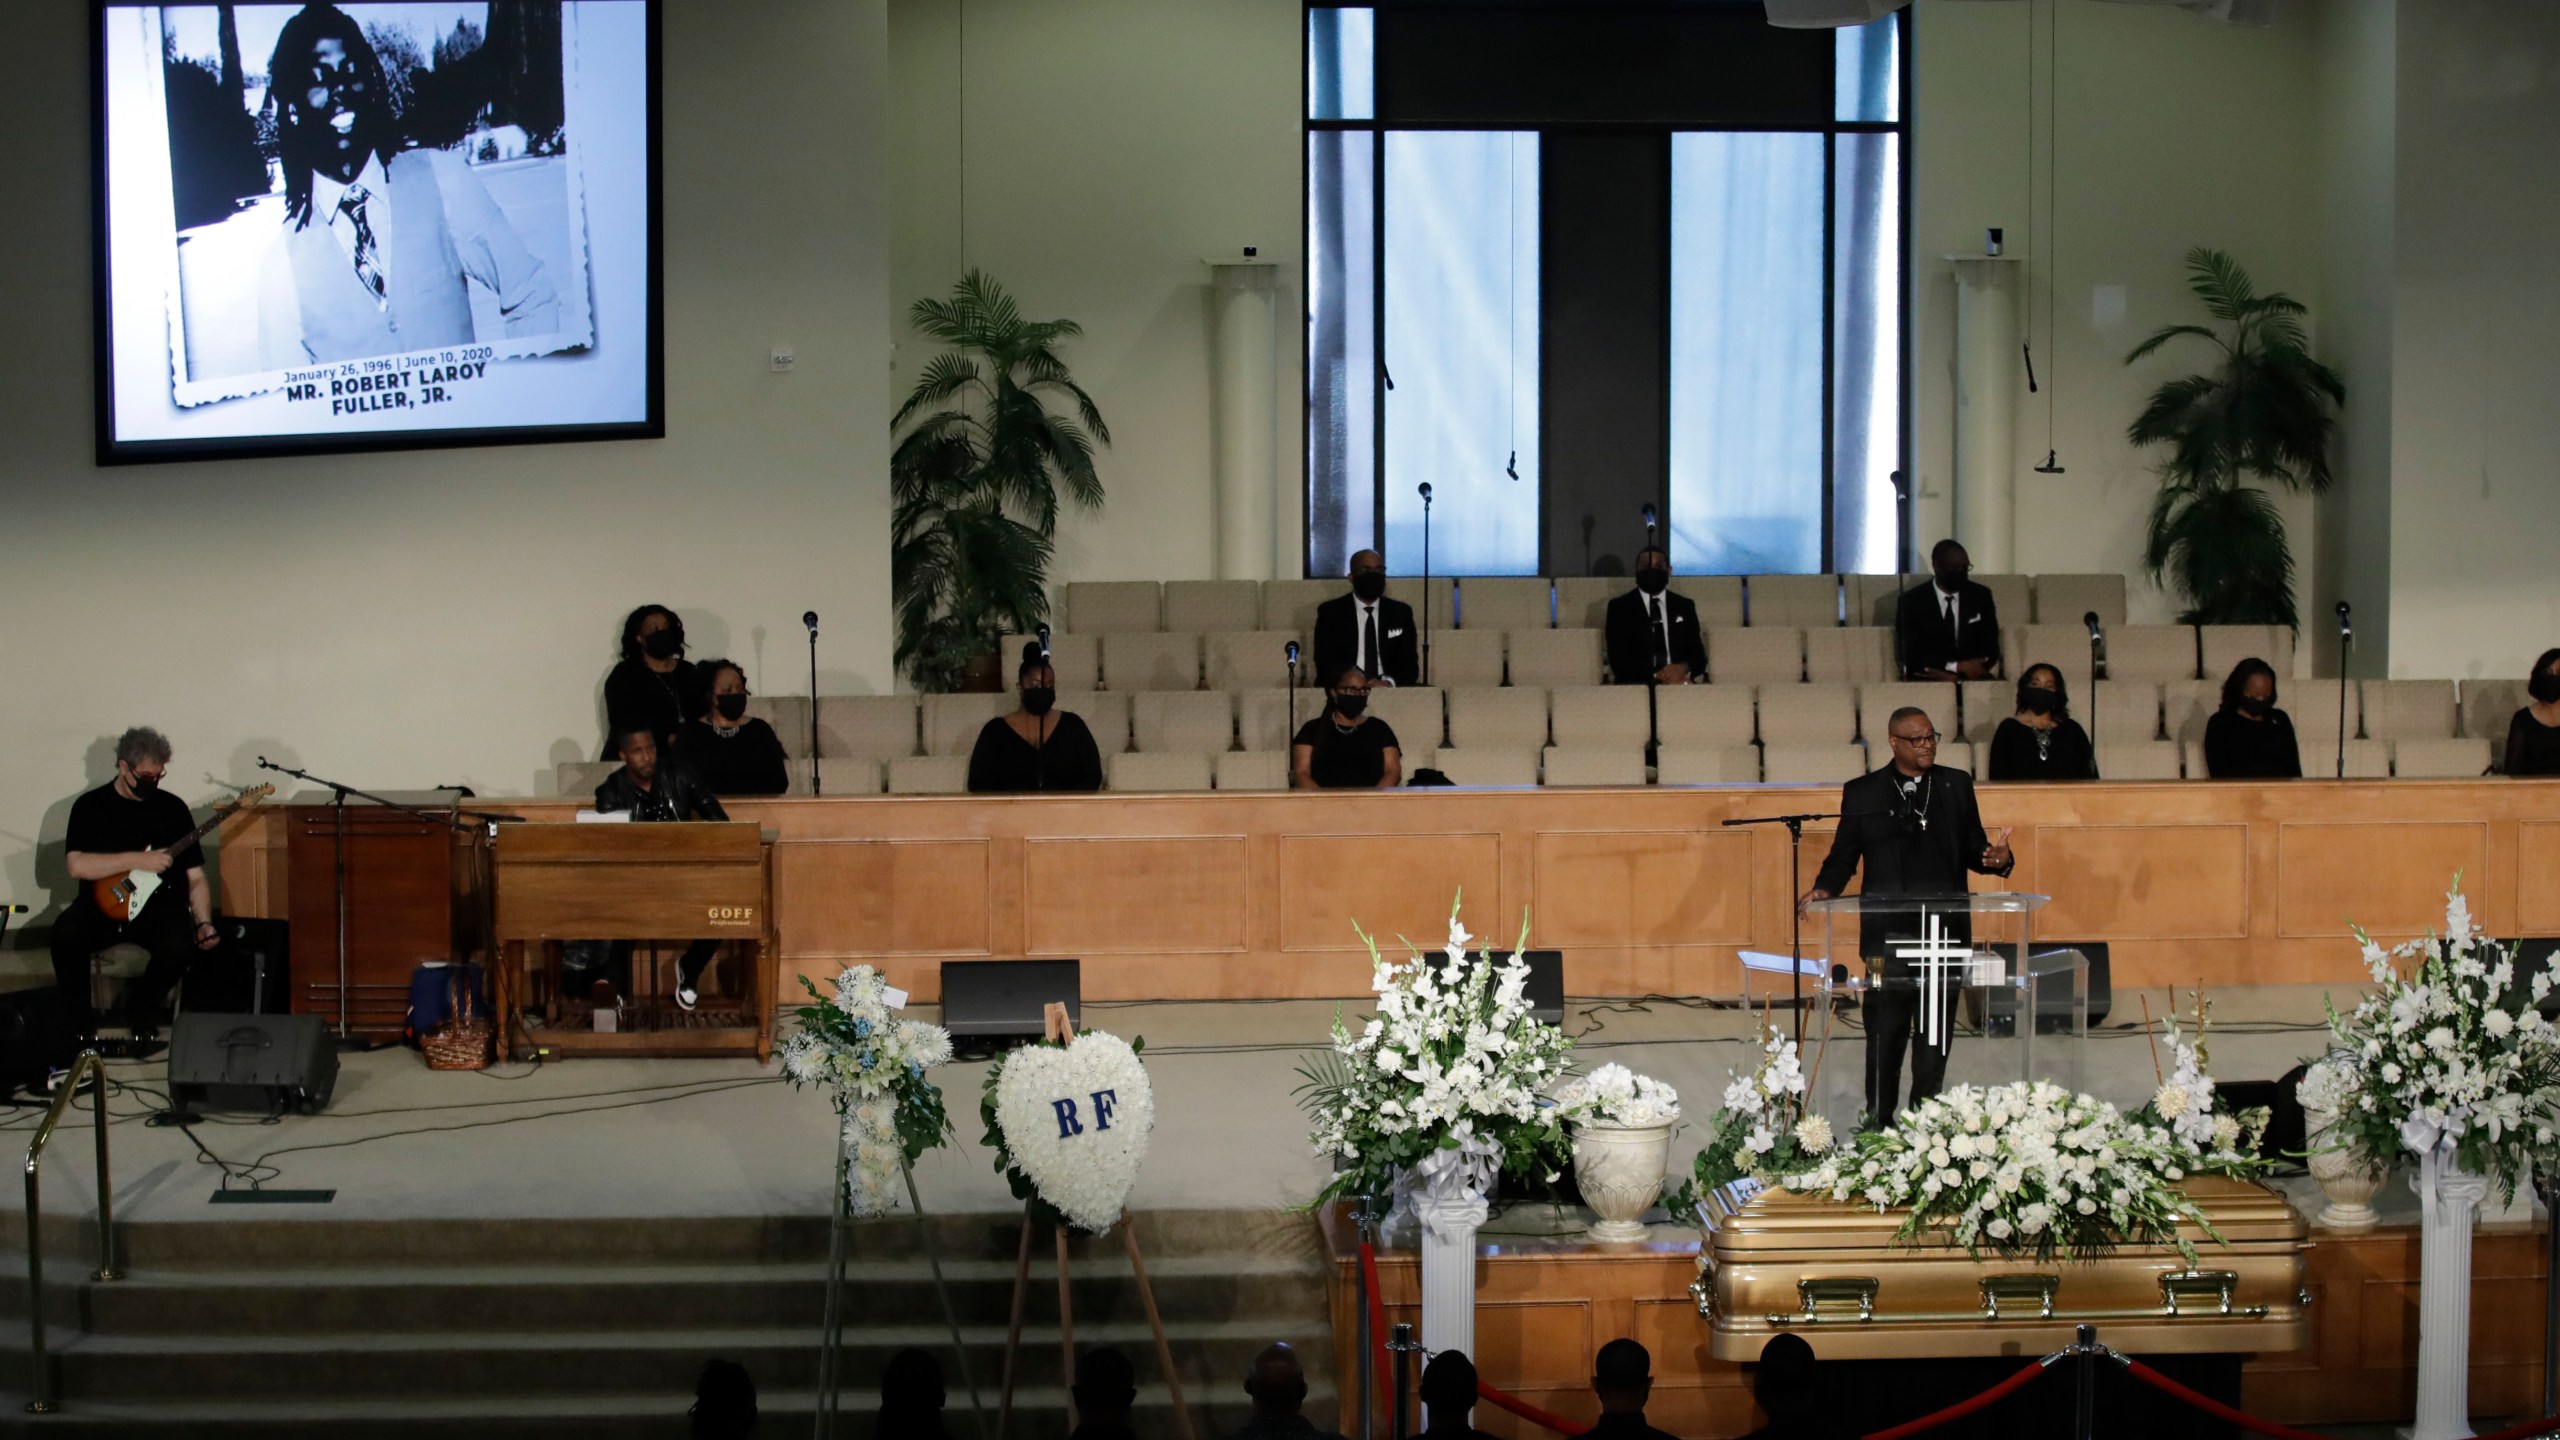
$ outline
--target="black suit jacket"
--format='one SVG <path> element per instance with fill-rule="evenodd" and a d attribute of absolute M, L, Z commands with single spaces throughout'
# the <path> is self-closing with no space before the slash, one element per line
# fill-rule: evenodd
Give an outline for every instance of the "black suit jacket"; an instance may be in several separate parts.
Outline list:
<path fill-rule="evenodd" d="M 1335 677 L 1358 660 L 1357 603 L 1348 593 L 1322 603 L 1318 608 L 1313 642 L 1318 686 L 1329 687 Z M 1379 645 L 1385 668 L 1383 674 L 1400 687 L 1419 684 L 1419 639 L 1412 608 L 1404 602 L 1382 596 L 1378 603 Z"/>
<path fill-rule="evenodd" d="M 1966 581 L 1958 593 L 1961 636 L 1949 634 L 1933 579 L 1904 591 L 1897 608 L 1896 637 L 1901 667 L 1906 680 L 1920 669 L 1947 669 L 1962 660 L 1989 660 L 1997 675 L 2002 657 L 2000 624 L 1992 591 L 1977 582 Z"/>
<path fill-rule="evenodd" d="M 1605 619 L 1605 644 L 1612 682 L 1622 684 L 1645 683 L 1653 674 L 1653 629 L 1642 592 L 1632 590 L 1610 600 Z M 1670 661 L 1688 664 L 1693 680 L 1706 676 L 1706 653 L 1694 601 L 1668 590 L 1663 596 L 1670 637 Z"/>
<path fill-rule="evenodd" d="M 1968 889 L 1968 873 L 2007 875 L 2015 863 L 1994 872 L 1980 864 L 1989 839 L 1980 818 L 1972 777 L 1965 771 L 1935 766 L 1926 772 L 1925 811 L 1916 810 L 1901 788 L 1899 772 L 1890 764 L 1844 784 L 1841 818 L 1831 850 L 1815 880 L 1815 887 L 1836 896 L 1842 894 L 1852 872 L 1863 867 L 1862 895 L 1960 895 Z M 1871 958 L 1885 956 L 1888 941 L 1917 933 L 1916 916 L 1861 916 L 1861 953 Z M 1969 936 L 1969 927 L 1956 925 L 1952 916 L 1947 929 L 1961 937 Z M 1925 830 L 1915 822 L 1921 812 L 1928 818 Z"/>
<path fill-rule="evenodd" d="M 642 792 L 626 767 L 618 769 L 595 788 L 595 807 L 599 812 L 640 811 L 646 801 L 663 801 L 681 820 L 726 821 L 729 817 L 717 798 L 688 766 L 671 756 L 661 756 L 651 791 Z"/>

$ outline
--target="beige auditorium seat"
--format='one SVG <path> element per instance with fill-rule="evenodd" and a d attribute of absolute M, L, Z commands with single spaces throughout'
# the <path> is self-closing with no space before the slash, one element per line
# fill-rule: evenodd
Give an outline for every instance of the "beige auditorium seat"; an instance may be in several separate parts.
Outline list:
<path fill-rule="evenodd" d="M 1056 697 L 1055 708 L 1080 715 L 1092 733 L 1098 752 L 1105 757 L 1129 748 L 1132 726 L 1132 696 L 1125 692 L 1069 692 L 1062 689 Z"/>
<path fill-rule="evenodd" d="M 2460 735 L 2484 739 L 2502 752 L 2515 712 L 2529 703 L 2525 680 L 2510 678 L 2464 679 L 2459 683 Z"/>
<path fill-rule="evenodd" d="M 1201 636 L 1191 632 L 1168 633 L 1116 633 L 1107 637 L 1102 652 L 1104 684 L 1116 691 L 1172 691 L 1200 689 Z"/>
<path fill-rule="evenodd" d="M 1512 630 L 1507 636 L 1508 676 L 1511 685 L 1551 688 L 1562 686 L 1597 686 L 1602 674 L 1602 632 L 1592 628 Z"/>
<path fill-rule="evenodd" d="M 1107 788 L 1114 791 L 1165 792 L 1207 791 L 1213 787 L 1211 757 L 1205 754 L 1128 752 L 1106 757 Z"/>
<path fill-rule="evenodd" d="M 1988 746 L 1978 747 L 1969 742 L 1959 741 L 1942 741 L 1932 763 L 1979 777 L 1983 774 L 1981 766 L 1988 763 Z M 1880 765 L 1889 761 L 1889 744 L 1880 743 L 1869 749 Z"/>
<path fill-rule="evenodd" d="M 2385 741 L 2449 739 L 2456 735 L 2456 686 L 2451 680 L 2395 680 L 2365 679 L 2360 686 L 2365 736 Z"/>
<path fill-rule="evenodd" d="M 2093 610 L 2110 632 L 2127 621 L 2126 580 L 2122 574 L 2059 573 L 2034 576 L 2034 615 L 2018 615 L 2019 620 L 2031 619 L 2037 623 L 2078 623 Z"/>
<path fill-rule="evenodd" d="M 1558 577 L 1554 579 L 1557 625 L 1568 628 L 1604 629 L 1608 602 L 1633 589 L 1632 578 L 1624 576 L 1595 576 L 1591 577 Z M 1672 589 L 1688 594 L 1690 581 L 1676 576 Z M 1701 601 L 1701 625 L 1707 624 L 1704 605 Z M 1740 624 L 1738 616 L 1732 623 Z"/>
<path fill-rule="evenodd" d="M 1851 574 L 1844 577 L 1846 619 L 1850 625 L 1892 627 L 1896 624 L 1901 593 L 1928 579 L 1927 575 Z"/>
<path fill-rule="evenodd" d="M 1417 621 L 1435 630 L 1453 629 L 1457 625 L 1453 579 L 1445 575 L 1433 575 L 1427 586 L 1418 575 L 1389 575 L 1386 596 L 1411 605 Z M 1426 619 L 1426 587 L 1428 594 L 1428 615 Z"/>
<path fill-rule="evenodd" d="M 2278 706 L 2290 716 L 2304 755 L 2304 774 L 2331 774 L 2335 768 L 2334 747 L 2341 731 L 2341 682 L 2334 678 L 2290 679 L 2278 676 Z M 2362 735 L 2360 698 L 2357 687 L 2350 682 L 2343 688 L 2343 724 L 2345 736 L 2351 741 Z M 2329 762 L 2315 768 L 2311 760 L 2314 748 L 2329 756 Z M 2219 685 L 2214 692 L 2219 705 Z"/>
<path fill-rule="evenodd" d="M 1221 791 L 1281 791 L 1289 788 L 1289 756 L 1283 751 L 1234 751 L 1215 756 L 1214 787 Z"/>
<path fill-rule="evenodd" d="M 1470 750 L 1443 748 L 1432 757 L 1431 767 L 1440 770 L 1455 786 L 1506 787 L 1533 786 L 1538 783 L 1539 750 Z M 1418 767 L 1410 764 L 1405 768 L 1408 778 Z"/>
<path fill-rule="evenodd" d="M 1755 627 L 1774 626 L 1808 629 L 1839 625 L 1841 616 L 1841 585 L 1839 575 L 1762 574 L 1744 577 L 1748 624 Z"/>
<path fill-rule="evenodd" d="M 1436 750 L 1442 743 L 1445 731 L 1445 690 L 1437 687 L 1375 687 L 1371 693 L 1368 712 L 1383 720 L 1394 730 L 1401 748 L 1408 750 Z"/>
<path fill-rule="evenodd" d="M 1959 735 L 1957 686 L 1946 682 L 1895 682 L 1863 685 L 1858 690 L 1858 734 L 1872 745 L 1881 745 L 1887 735 L 1890 717 L 1897 709 L 1917 705 L 1929 715 L 1934 726 L 1951 739 Z"/>
<path fill-rule="evenodd" d="M 893 794 L 966 794 L 969 758 L 965 753 L 960 755 L 925 755 L 893 758 L 887 764 L 887 790 Z"/>
<path fill-rule="evenodd" d="M 986 722 L 1015 708 L 1019 697 L 1010 691 L 991 693 L 930 694 L 922 697 L 922 727 L 926 756 L 956 757 L 965 762 Z"/>
<path fill-rule="evenodd" d="M 1481 577 L 1470 579 L 1462 578 L 1457 582 L 1458 612 L 1464 629 L 1522 631 L 1554 628 L 1552 582 L 1543 577 Z"/>
<path fill-rule="evenodd" d="M 1312 658 L 1312 650 L 1304 645 L 1304 636 L 1283 630 L 1212 633 L 1204 638 L 1206 689 L 1224 691 L 1289 688 L 1290 672 L 1286 650 L 1293 641 L 1301 644 L 1300 679 L 1304 680 Z"/>
<path fill-rule="evenodd" d="M 559 796 L 586 801 L 591 800 L 594 790 L 621 767 L 617 761 L 572 761 L 556 763 L 554 767 L 554 782 Z"/>
<path fill-rule="evenodd" d="M 1722 627 L 1739 627 L 1746 624 L 1744 578 L 1736 575 L 1674 575 L 1670 588 L 1673 592 L 1691 599 L 1697 608 L 1701 628 Z M 1632 588 L 1631 584 L 1620 589 Z"/>
<path fill-rule="evenodd" d="M 1237 742 L 1245 752 L 1283 751 L 1288 747 L 1296 727 L 1324 712 L 1326 702 L 1320 692 L 1276 690 L 1241 691 L 1230 697 L 1235 704 Z M 1169 699 L 1187 699 L 1191 697 L 1165 696 Z"/>
<path fill-rule="evenodd" d="M 2153 740 L 2115 742 L 2102 740 L 2098 744 L 2098 766 L 2101 777 L 2106 780 L 2176 780 L 2182 778 L 2183 748 L 2175 741 Z"/>
<path fill-rule="evenodd" d="M 2135 744 L 2152 741 L 2161 736 L 2162 686 L 2156 682 L 2113 680 L 2098 682 L 2094 699 L 2073 698 L 2071 708 L 2075 716 L 2101 747 L 2117 742 Z"/>
<path fill-rule="evenodd" d="M 1932 712 L 1942 732 L 1974 743 L 1987 745 L 1996 733 L 1999 723 L 2015 712 L 2015 684 L 2007 680 L 1960 681 L 1961 726 L 1954 725 Z"/>
<path fill-rule="evenodd" d="M 830 797 L 879 794 L 882 788 L 884 766 L 876 759 L 840 759 L 829 757 L 817 763 L 824 782 L 823 794 Z M 811 762 L 803 758 L 788 761 L 789 796 L 806 796 L 816 793 L 812 787 Z"/>
<path fill-rule="evenodd" d="M 1847 685 L 1763 686 L 1759 696 L 1759 728 L 1765 745 L 1821 746 L 1853 743 L 1859 735 L 1855 690 Z"/>
<path fill-rule="evenodd" d="M 2012 684 L 2010 704 L 2014 709 L 2014 681 L 2031 663 L 2053 664 L 2063 675 L 2072 695 L 2088 694 L 2092 679 L 2092 660 L 2085 626 L 2073 624 L 2012 626 L 2004 632 L 2004 666 L 2001 677 Z"/>
<path fill-rule="evenodd" d="M 818 706 L 820 755 L 827 759 L 852 758 L 883 761 L 919 752 L 919 698 L 911 694 L 882 696 L 821 696 Z M 786 749 L 791 749 L 790 736 L 785 736 Z"/>
<path fill-rule="evenodd" d="M 2389 742 L 2367 739 L 2349 740 L 2344 748 L 2345 779 L 2388 779 L 2393 774 Z M 2339 759 L 2333 748 L 2324 749 L 2316 758 L 2306 750 L 2303 767 L 2306 777 L 2334 777 Z"/>
<path fill-rule="evenodd" d="M 1662 748 L 1715 751 L 1754 744 L 1757 738 L 1756 686 L 1713 684 L 1661 687 L 1654 692 L 1656 734 Z"/>
<path fill-rule="evenodd" d="M 747 718 L 763 719 L 777 734 L 787 759 L 805 758 L 809 748 L 809 702 L 805 695 L 771 697 L 759 694 L 750 696 L 746 711 Z M 908 751 L 899 753 L 912 753 L 915 741 L 914 698 L 902 697 L 906 702 Z M 828 753 L 836 753 L 830 746 Z"/>
<path fill-rule="evenodd" d="M 2110 680 L 2165 682 L 2198 678 L 2197 636 L 2194 627 L 2179 625 L 2121 625 L 2106 628 L 2104 646 Z"/>
<path fill-rule="evenodd" d="M 2024 626 L 2035 622 L 2032 598 L 2032 581 L 2026 574 L 1976 572 L 1969 578 L 1992 592 L 1997 615 L 2004 628 Z"/>
<path fill-rule="evenodd" d="M 1129 696 L 1134 748 L 1141 753 L 1178 753 L 1213 754 L 1228 751 L 1234 741 L 1236 696 L 1223 692 L 1151 692 Z M 1257 692 L 1248 698 L 1286 703 L 1288 692 L 1284 690 L 1265 696 Z"/>
<path fill-rule="evenodd" d="M 2404 778 L 2473 778 L 2487 773 L 2492 760 L 2492 741 L 2475 737 L 2448 737 L 2444 738 L 2407 738 L 2391 742 L 2394 775 Z"/>
<path fill-rule="evenodd" d="M 2199 680 L 2187 682 L 2169 682 L 2162 685 L 2162 730 L 2165 738 L 2182 743 L 2200 743 L 2210 718 L 2219 708 L 2221 683 L 2219 679 Z M 2191 764 L 2188 778 L 2203 778 Z"/>
<path fill-rule="evenodd" d="M 1064 589 L 1066 617 L 1063 629 L 1074 634 L 1096 635 L 1150 632 L 1163 628 L 1162 592 L 1159 582 L 1151 581 L 1069 582 Z"/>
<path fill-rule="evenodd" d="M 1402 783 L 1410 787 L 1414 778 L 1421 770 L 1436 768 L 1439 751 L 1436 747 L 1417 747 L 1400 744 L 1398 748 Z"/>
<path fill-rule="evenodd" d="M 1760 752 L 1756 746 L 1746 745 L 1711 748 L 1673 748 L 1666 745 L 1657 752 L 1656 781 L 1658 785 L 1758 784 L 1762 777 Z"/>
<path fill-rule="evenodd" d="M 1089 691 L 1099 687 L 1101 662 L 1099 637 L 1092 634 L 1066 634 L 1053 629 L 1049 649 L 1051 665 L 1060 691 Z M 1007 634 L 999 640 L 1000 677 L 1005 688 L 1012 689 L 1019 668 L 1030 648 L 1037 645 L 1036 637 Z"/>
<path fill-rule="evenodd" d="M 1835 745 L 1788 743 L 1763 746 L 1764 779 L 1771 784 L 1840 784 L 1867 772 L 1867 751 L 1856 743 Z"/>
<path fill-rule="evenodd" d="M 1632 748 L 1618 747 L 1586 748 L 1551 747 L 1544 752 L 1542 764 L 1542 783 L 1549 787 L 1618 787 L 1641 786 L 1647 784 L 1643 751 L 1640 745 Z"/>
<path fill-rule="evenodd" d="M 1576 686 L 1553 689 L 1550 701 L 1551 729 L 1556 748 L 1576 751 L 1611 750 L 1632 747 L 1640 751 L 1651 737 L 1651 718 L 1644 686 Z M 1668 687 L 1672 692 L 1696 687 Z"/>
<path fill-rule="evenodd" d="M 1318 607 L 1326 600 L 1349 593 L 1347 578 L 1330 578 L 1264 581 L 1259 628 L 1313 635 Z"/>
<path fill-rule="evenodd" d="M 1460 750 L 1526 752 L 1533 755 L 1549 745 L 1548 691 L 1533 686 L 1492 689 L 1453 689 L 1447 694 L 1448 747 Z"/>
<path fill-rule="evenodd" d="M 1767 626 L 1743 628 L 1709 628 L 1706 643 L 1710 679 L 1718 684 L 1784 685 L 1803 681 L 1804 630 L 1795 627 Z"/>
<path fill-rule="evenodd" d="M 1503 683 L 1504 632 L 1476 630 L 1472 631 L 1438 631 L 1432 632 L 1426 678 L 1433 687 L 1444 689 L 1496 687 Z"/>
<path fill-rule="evenodd" d="M 1262 618 L 1262 584 L 1251 580 L 1182 580 L 1165 582 L 1163 599 L 1164 629 L 1205 634 L 1252 631 L 1265 628 Z"/>
<path fill-rule="evenodd" d="M 1898 679 L 1892 629 L 1884 627 L 1858 626 L 1808 629 L 1805 634 L 1806 677 L 1811 682 L 1865 685 Z"/>
<path fill-rule="evenodd" d="M 2198 627 L 2201 666 L 2198 677 L 2219 684 L 2243 658 L 2254 657 L 2265 660 L 2275 671 L 2281 691 L 2293 674 L 2295 640 L 2291 630 L 2277 625 L 2246 625 L 2224 626 L 2209 625 Z"/>

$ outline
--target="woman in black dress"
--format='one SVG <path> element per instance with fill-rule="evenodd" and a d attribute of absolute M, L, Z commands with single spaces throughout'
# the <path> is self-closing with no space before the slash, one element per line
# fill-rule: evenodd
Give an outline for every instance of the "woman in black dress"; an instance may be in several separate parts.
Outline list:
<path fill-rule="evenodd" d="M 704 661 L 697 668 L 711 685 L 707 711 L 686 725 L 679 745 L 688 764 L 716 796 L 781 795 L 789 788 L 786 757 L 782 743 L 767 721 L 744 715 L 749 694 L 742 667 L 724 658 Z"/>
<path fill-rule="evenodd" d="M 635 728 L 650 728 L 662 753 L 680 753 L 680 734 L 687 721 L 702 714 L 708 704 L 709 684 L 698 668 L 684 659 L 685 633 L 681 618 L 664 605 L 648 604 L 629 612 L 623 629 L 620 661 L 607 676 L 604 688 L 607 736 L 600 759 L 619 759 L 617 738 Z"/>
<path fill-rule="evenodd" d="M 2078 780 L 2098 778 L 2091 740 L 2082 726 L 2068 715 L 2066 683 L 2058 669 L 2048 663 L 2030 665 L 2017 681 L 2017 711 L 1998 726 L 1991 745 L 1986 778 L 1993 781 Z"/>
<path fill-rule="evenodd" d="M 1385 721 L 1365 713 L 1372 685 L 1364 672 L 1352 665 L 1335 677 L 1326 712 L 1300 727 L 1291 745 L 1291 788 L 1394 788 L 1402 783 L 1401 753 L 1397 738 Z"/>
<path fill-rule="evenodd" d="M 2537 776 L 2560 775 L 2560 648 L 2546 650 L 2535 663 L 2527 681 L 2531 703 L 2519 709 L 2512 718 L 2500 771 L 2511 776 Z"/>
<path fill-rule="evenodd" d="M 1017 710 L 990 720 L 979 733 L 971 759 L 967 787 L 971 793 L 1090 792 L 1102 789 L 1102 763 L 1093 734 L 1077 714 L 1055 709 L 1055 677 L 1035 641 L 1027 645 L 1016 677 L 1020 700 Z"/>
<path fill-rule="evenodd" d="M 2301 778 L 2302 772 L 2296 735 L 2288 714 L 2276 706 L 2276 676 L 2265 660 L 2253 657 L 2240 661 L 2223 684 L 2221 709 L 2208 720 L 2204 744 L 2209 777 L 2219 779 Z"/>

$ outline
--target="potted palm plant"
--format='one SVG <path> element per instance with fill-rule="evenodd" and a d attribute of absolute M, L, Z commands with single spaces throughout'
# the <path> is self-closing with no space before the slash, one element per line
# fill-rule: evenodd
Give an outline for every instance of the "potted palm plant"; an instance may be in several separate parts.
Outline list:
<path fill-rule="evenodd" d="M 896 662 L 922 691 L 1002 688 L 998 641 L 1005 633 L 1029 633 L 1047 617 L 1046 579 L 1061 502 L 1097 510 L 1104 499 L 1092 449 L 1111 440 L 1103 418 L 1056 353 L 1057 342 L 1082 333 L 1075 321 L 1025 319 L 1014 299 L 994 280 L 972 269 L 945 300 L 919 299 L 911 309 L 912 323 L 924 334 L 953 347 L 929 360 L 891 425 L 905 431 L 893 450 L 892 588 L 898 628 Z M 1051 412 L 1052 398 L 1072 404 L 1073 418 Z"/>
<path fill-rule="evenodd" d="M 2221 251 L 2198 246 L 2185 257 L 2192 288 L 2216 324 L 2176 324 L 2157 330 L 2127 356 L 2127 365 L 2139 363 L 2175 337 L 2200 337 L 2221 351 L 2213 370 L 2163 382 L 2127 432 L 2136 445 L 2168 445 L 2148 523 L 2145 561 L 2155 580 L 2172 579 L 2189 604 L 2179 619 L 2187 624 L 2298 624 L 2292 589 L 2294 562 L 2280 515 L 2264 483 L 2317 494 L 2332 483 L 2328 454 L 2336 423 L 2330 409 L 2346 400 L 2340 376 L 2309 354 L 2301 320 L 2306 308 L 2281 292 L 2258 296 L 2246 271 Z"/>

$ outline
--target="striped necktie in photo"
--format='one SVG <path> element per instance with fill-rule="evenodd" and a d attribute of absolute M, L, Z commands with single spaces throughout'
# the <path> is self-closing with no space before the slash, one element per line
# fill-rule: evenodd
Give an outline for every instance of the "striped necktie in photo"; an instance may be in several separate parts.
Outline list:
<path fill-rule="evenodd" d="M 354 230 L 353 266 L 359 280 L 373 296 L 378 307 L 387 307 L 386 283 L 379 261 L 375 238 L 365 210 L 371 196 L 363 185 L 348 187 L 339 201 L 339 211 L 348 218 Z"/>

